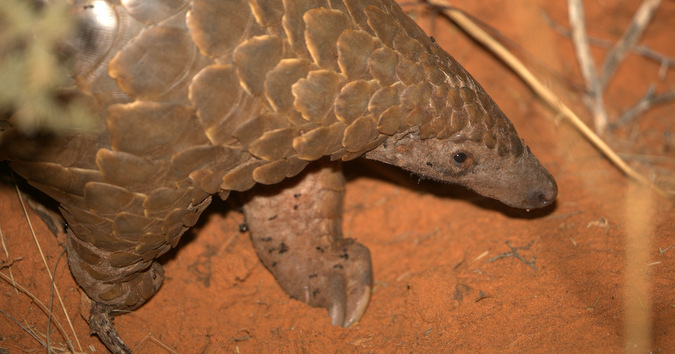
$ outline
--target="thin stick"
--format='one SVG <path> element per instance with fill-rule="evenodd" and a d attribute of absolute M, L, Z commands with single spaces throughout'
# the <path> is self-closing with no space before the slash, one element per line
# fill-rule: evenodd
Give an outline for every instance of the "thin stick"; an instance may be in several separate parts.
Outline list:
<path fill-rule="evenodd" d="M 607 55 L 603 67 L 602 74 L 600 77 L 600 84 L 603 89 L 616 70 L 619 64 L 623 59 L 627 51 L 636 44 L 647 26 L 650 22 L 654 13 L 662 0 L 644 0 L 634 16 L 629 27 L 621 38 Z"/>
<path fill-rule="evenodd" d="M 591 98 L 590 107 L 593 117 L 594 124 L 596 132 L 604 135 L 608 122 L 607 114 L 604 108 L 603 94 L 604 88 L 601 84 L 597 76 L 593 58 L 590 52 L 589 41 L 585 25 L 585 19 L 582 0 L 568 0 L 568 15 L 571 28 L 572 41 L 573 41 L 577 58 Z"/>
<path fill-rule="evenodd" d="M 487 47 L 499 57 L 527 83 L 535 93 L 551 107 L 568 119 L 572 125 L 618 168 L 630 178 L 642 184 L 649 186 L 662 196 L 668 198 L 674 198 L 675 196 L 666 192 L 630 167 L 569 108 L 550 90 L 545 86 L 512 54 L 502 45 L 496 41 L 483 30 L 477 26 L 465 15 L 458 9 L 449 7 L 445 0 L 427 0 L 431 4 L 445 8 L 443 13 L 461 27 L 476 40 Z"/>
<path fill-rule="evenodd" d="M 586 82 L 587 86 L 594 90 L 593 86 L 597 85 L 597 80 L 595 66 L 593 59 L 590 53 L 589 41 L 585 25 L 585 18 L 582 0 L 568 0 L 568 18 L 571 29 L 571 38 L 573 42 L 582 74 Z"/>
<path fill-rule="evenodd" d="M 8 250 L 6 246 L 4 234 L 2 233 L 2 229 L 0 225 L 0 243 L 1 243 L 7 260 L 9 261 L 10 256 Z M 10 277 L 13 282 L 15 280 L 14 279 L 11 266 L 12 261 L 8 266 L 9 276 Z M 14 290 L 18 293 L 17 289 Z"/>
<path fill-rule="evenodd" d="M 1 262 L 0 265 L 0 269 L 7 267 L 8 268 L 10 267 L 16 262 L 23 260 L 23 257 L 18 257 L 11 260 Z M 18 293 L 18 290 L 17 291 Z"/>
<path fill-rule="evenodd" d="M 53 283 L 54 279 L 46 261 L 45 257 L 35 233 L 33 228 L 32 223 L 28 215 L 27 210 L 23 201 L 22 195 L 15 180 L 14 185 L 21 205 L 26 219 L 35 243 L 38 249 L 43 261 L 46 270 L 49 276 L 50 281 Z M 54 284 L 54 287 L 57 297 L 58 298 L 63 312 L 66 318 L 80 351 L 81 353 L 82 348 L 69 316 L 63 303 L 63 301 L 58 288 Z M 70 340 L 68 336 L 64 333 L 68 342 L 71 347 L 70 349 L 74 352 L 75 351 Z M 12 178 L 14 179 L 14 176 L 12 172 Z"/>

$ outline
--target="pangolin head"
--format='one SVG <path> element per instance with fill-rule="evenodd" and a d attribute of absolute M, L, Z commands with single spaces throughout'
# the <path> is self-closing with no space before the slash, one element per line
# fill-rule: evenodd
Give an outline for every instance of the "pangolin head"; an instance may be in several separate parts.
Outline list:
<path fill-rule="evenodd" d="M 509 206 L 525 209 L 541 208 L 552 204 L 557 195 L 557 185 L 550 173 L 545 169 L 518 135 L 511 122 L 482 88 L 458 64 L 453 70 L 457 74 L 448 78 L 449 85 L 435 86 L 432 100 L 445 99 L 444 108 L 435 110 L 432 118 L 391 136 L 381 145 L 366 154 L 367 158 L 395 165 L 419 175 L 441 181 L 463 185 L 485 196 L 496 199 Z"/>

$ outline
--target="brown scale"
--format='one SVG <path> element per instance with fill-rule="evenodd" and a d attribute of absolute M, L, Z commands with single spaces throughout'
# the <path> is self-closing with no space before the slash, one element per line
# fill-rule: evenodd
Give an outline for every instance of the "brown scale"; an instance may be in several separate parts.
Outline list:
<path fill-rule="evenodd" d="M 153 159 L 168 159 L 174 154 L 192 146 L 209 143 L 200 127 L 197 117 L 192 107 L 167 103 L 162 103 L 150 101 L 136 101 L 129 104 L 118 104 L 110 106 L 108 116 L 108 127 L 111 137 L 110 145 L 113 150 L 124 152 Z M 137 121 L 150 120 L 153 124 L 138 126 Z"/>
<path fill-rule="evenodd" d="M 363 79 L 367 80 L 371 78 L 368 69 L 368 59 L 370 55 L 376 48 L 378 42 L 376 38 L 361 30 L 345 30 L 338 38 L 337 43 L 338 59 L 338 63 L 340 71 L 350 81 L 352 80 Z"/>
<path fill-rule="evenodd" d="M 188 13 L 187 20 L 187 26 L 189 27 L 192 39 L 203 55 L 212 58 L 217 58 L 227 54 L 238 44 L 244 39 L 248 37 L 247 33 L 249 30 L 252 14 L 246 0 L 223 1 L 193 0 L 191 3 L 191 9 Z M 229 19 L 226 21 L 222 20 L 225 18 Z"/>
<path fill-rule="evenodd" d="M 357 80 L 349 83 L 344 86 L 334 102 L 334 110 L 337 117 L 340 121 L 346 125 L 350 125 L 359 117 L 366 113 L 371 98 L 378 87 L 371 81 Z"/>
<path fill-rule="evenodd" d="M 401 124 L 404 120 L 402 109 L 399 105 L 395 105 L 388 108 L 381 114 L 378 120 L 377 125 L 377 130 L 381 133 L 387 135 L 392 135 L 399 131 L 402 126 Z"/>
<path fill-rule="evenodd" d="M 266 36 L 257 36 L 247 40 L 236 47 L 233 53 L 232 59 L 238 75 L 241 85 L 250 96 L 257 96 L 262 94 L 265 77 L 268 71 L 275 67 L 282 57 L 282 43 L 280 38 L 276 36 L 264 35 Z"/>
<path fill-rule="evenodd" d="M 194 76 L 204 64 L 203 58 L 199 54 L 189 35 L 184 28 L 162 27 L 152 27 L 142 31 L 119 52 L 109 63 L 109 75 L 116 80 L 122 91 L 138 100 L 147 100 L 180 101 L 185 100 L 185 91 L 187 87 L 185 78 Z"/>
<path fill-rule="evenodd" d="M 395 71 L 398 60 L 398 58 L 395 51 L 387 47 L 381 47 L 372 52 L 368 60 L 368 64 L 371 74 L 378 82 L 381 87 L 391 85 L 397 81 Z"/>
<path fill-rule="evenodd" d="M 342 122 L 337 122 L 329 126 L 316 128 L 294 139 L 293 144 L 294 148 L 297 152 L 299 158 L 310 161 L 318 159 L 325 155 L 331 154 L 342 148 L 342 138 L 344 134 L 345 126 Z"/>
<path fill-rule="evenodd" d="M 281 22 L 284 14 L 284 5 L 282 1 L 276 0 L 251 0 L 250 2 L 251 10 L 258 24 L 262 27 L 274 26 Z"/>
<path fill-rule="evenodd" d="M 310 62 L 303 59 L 283 59 L 275 67 L 266 74 L 265 83 L 265 94 L 269 103 L 275 111 L 282 112 L 286 112 L 293 108 L 294 99 L 291 88 L 299 79 L 306 77 L 309 72 L 310 66 Z M 297 122 L 297 120 L 290 119 L 291 122 Z"/>
<path fill-rule="evenodd" d="M 253 243 L 260 257 L 291 296 L 309 304 L 326 308 L 334 325 L 350 326 L 362 317 L 370 297 L 372 278 L 369 251 L 361 244 L 342 237 L 340 221 L 344 183 L 338 160 L 351 160 L 362 156 L 398 166 L 425 177 L 461 184 L 515 207 L 534 208 L 551 204 L 557 192 L 554 180 L 523 144 L 509 120 L 467 72 L 408 18 L 393 0 L 175 0 L 83 1 L 74 6 L 82 32 L 66 42 L 76 62 L 72 77 L 80 95 L 91 103 L 92 113 L 98 120 L 91 131 L 59 136 L 26 137 L 13 130 L 4 133 L 0 152 L 12 160 L 15 171 L 60 203 L 60 209 L 69 226 L 68 255 L 73 276 L 94 301 L 92 327 L 112 351 L 127 351 L 108 320 L 108 311 L 136 309 L 157 291 L 163 281 L 163 271 L 155 259 L 177 245 L 183 233 L 195 224 L 215 193 L 226 199 L 232 191 L 241 191 Z"/>
<path fill-rule="evenodd" d="M 319 67 L 337 72 L 338 70 L 337 60 L 338 52 L 337 45 L 338 39 L 347 28 L 348 30 L 351 23 L 347 14 L 339 10 L 323 8 L 318 8 L 307 11 L 303 16 L 303 20 L 306 26 L 305 37 L 307 47 L 314 61 Z"/>

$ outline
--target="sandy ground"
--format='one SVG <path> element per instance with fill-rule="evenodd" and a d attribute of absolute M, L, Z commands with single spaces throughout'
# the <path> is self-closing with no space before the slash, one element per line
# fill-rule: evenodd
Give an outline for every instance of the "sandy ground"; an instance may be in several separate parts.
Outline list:
<path fill-rule="evenodd" d="M 349 329 L 331 327 L 325 310 L 308 307 L 286 295 L 256 257 L 246 233 L 238 231 L 244 217 L 223 202 L 215 202 L 177 248 L 162 258 L 167 277 L 159 293 L 136 312 L 115 318 L 115 324 L 130 347 L 140 353 L 289 352 L 589 352 L 675 352 L 675 208 L 673 203 L 636 187 L 552 111 L 544 106 L 511 71 L 443 18 L 419 7 L 407 7 L 418 22 L 477 78 L 514 123 L 522 137 L 559 182 L 559 198 L 554 207 L 526 214 L 458 187 L 410 179 L 408 174 L 375 163 L 347 163 L 348 182 L 344 218 L 344 236 L 356 238 L 371 250 L 376 281 L 370 305 L 361 322 Z M 78 352 L 106 351 L 95 337 L 90 337 L 80 309 L 82 293 L 69 273 L 63 251 L 63 236 L 55 238 L 31 209 L 28 213 L 40 244 L 72 324 L 71 330 L 57 297 L 50 303 L 51 284 L 6 168 L 0 190 L 0 224 L 4 238 L 0 260 L 16 260 L 10 268 L 14 279 L 47 307 L 53 306 L 53 320 L 61 324 Z M 512 41 L 511 47 L 575 111 L 589 121 L 578 87 L 583 83 L 569 39 L 552 29 L 541 14 L 545 12 L 557 23 L 567 26 L 566 2 L 487 0 L 456 4 Z M 661 156 L 671 159 L 660 165 L 633 160 L 630 164 L 646 175 L 673 184 L 675 149 L 675 103 L 655 107 L 635 121 L 616 129 L 609 140 L 617 152 Z M 22 327 L 31 328 L 39 338 L 48 331 L 47 316 L 38 303 L 6 282 L 10 267 L 0 269 L 0 353 L 19 353 L 45 350 Z M 653 84 L 657 93 L 675 88 L 675 70 L 660 70 L 660 63 L 630 53 L 610 83 L 604 102 L 612 119 L 633 105 Z M 585 6 L 590 36 L 615 41 L 621 36 L 640 2 L 587 0 Z M 675 1 L 664 1 L 640 43 L 664 55 L 675 58 L 672 35 Z M 52 347 L 65 349 L 66 340 L 53 322 L 49 328 Z M 596 63 L 603 59 L 608 49 L 593 46 Z M 514 258 L 508 240 L 522 259 Z"/>

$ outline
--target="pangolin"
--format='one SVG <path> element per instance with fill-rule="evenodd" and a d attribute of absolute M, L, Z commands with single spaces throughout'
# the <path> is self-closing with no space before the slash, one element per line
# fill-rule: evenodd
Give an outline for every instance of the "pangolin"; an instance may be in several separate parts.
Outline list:
<path fill-rule="evenodd" d="M 326 308 L 333 324 L 348 327 L 360 319 L 367 306 L 373 281 L 369 250 L 361 244 L 342 236 L 341 219 L 344 184 L 340 162 L 362 157 L 387 163 L 435 180 L 463 185 L 513 207 L 529 209 L 550 205 L 558 195 L 555 180 L 530 151 L 502 111 L 463 67 L 419 28 L 393 0 L 77 0 L 71 8 L 78 21 L 77 34 L 66 42 L 75 62 L 72 76 L 77 95 L 88 103 L 97 118 L 95 130 L 32 138 L 11 130 L 4 133 L 2 151 L 18 174 L 60 203 L 60 210 L 68 225 L 67 251 L 71 273 L 93 302 L 92 328 L 98 323 L 99 336 L 112 351 L 128 351 L 107 323 L 107 312 L 136 309 L 159 289 L 164 273 L 156 259 L 177 245 L 185 231 L 194 225 L 215 194 L 224 199 L 233 191 L 245 192 L 243 209 L 256 253 L 288 294 L 308 304 Z"/>

